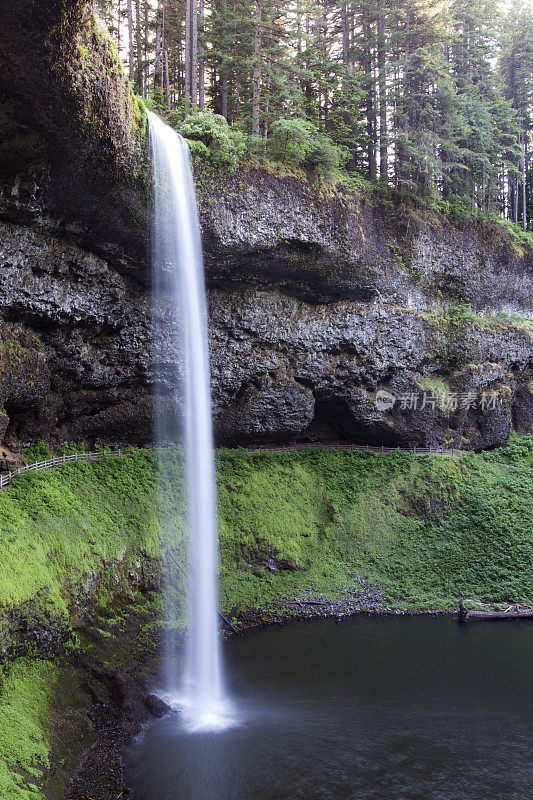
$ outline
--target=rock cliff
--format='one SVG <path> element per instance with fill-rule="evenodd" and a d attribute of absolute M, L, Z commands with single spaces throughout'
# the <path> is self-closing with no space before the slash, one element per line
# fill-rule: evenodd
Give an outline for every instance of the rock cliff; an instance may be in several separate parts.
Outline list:
<path fill-rule="evenodd" d="M 352 188 L 277 176 L 260 169 L 220 175 L 200 168 L 197 175 L 209 295 L 213 398 L 217 439 L 226 444 L 345 438 L 360 442 L 406 445 L 454 444 L 474 448 L 491 447 L 506 440 L 512 425 L 528 431 L 533 429 L 532 336 L 533 254 L 488 224 L 476 223 L 457 228 L 438 216 L 416 220 L 391 198 L 363 195 Z M 0 171 L 0 295 L 2 382 L 0 389 L 0 438 L 11 450 L 34 439 L 87 440 L 92 443 L 148 442 L 151 434 L 151 347 L 164 364 L 175 358 L 173 339 L 151 343 L 150 314 L 166 314 L 166 308 L 151 308 L 147 263 L 148 199 L 144 117 L 123 76 L 112 47 L 87 3 L 68 0 L 47 12 L 30 3 L 15 3 L 0 53 L 0 127 L 5 144 Z"/>

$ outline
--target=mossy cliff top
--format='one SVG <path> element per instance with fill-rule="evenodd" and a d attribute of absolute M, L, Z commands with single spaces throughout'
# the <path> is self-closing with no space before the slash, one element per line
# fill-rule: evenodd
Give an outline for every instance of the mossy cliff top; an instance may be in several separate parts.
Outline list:
<path fill-rule="evenodd" d="M 125 254 L 142 262 L 146 219 L 145 113 L 142 103 L 137 100 L 125 75 L 114 43 L 87 0 L 64 0 L 56 3 L 16 2 L 8 0 L 0 40 L 0 91 L 0 130 L 6 146 L 0 164 L 0 212 L 4 218 L 24 221 L 54 229 L 119 259 Z"/>
<path fill-rule="evenodd" d="M 495 314 L 503 312 L 529 316 L 533 307 L 533 250 L 529 236 L 494 216 L 469 214 L 459 220 L 433 206 L 418 207 L 390 189 L 362 186 L 348 177 L 336 183 L 320 177 L 314 179 L 255 164 L 227 172 L 196 158 L 196 175 L 208 279 L 214 285 L 225 287 L 249 284 L 276 287 L 310 302 L 329 302 L 339 300 L 382 301 L 423 310 L 436 305 L 470 304 L 475 311 Z"/>

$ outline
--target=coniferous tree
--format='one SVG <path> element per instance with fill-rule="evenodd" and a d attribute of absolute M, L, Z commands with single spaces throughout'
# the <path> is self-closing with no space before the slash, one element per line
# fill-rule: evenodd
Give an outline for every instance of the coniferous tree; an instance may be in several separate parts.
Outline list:
<path fill-rule="evenodd" d="M 253 136 L 255 152 L 261 152 L 276 120 L 303 119 L 303 126 L 282 125 L 275 130 L 307 131 L 306 136 L 327 135 L 345 150 L 347 168 L 384 182 L 393 181 L 401 191 L 430 199 L 439 197 L 477 209 L 505 213 L 525 228 L 531 225 L 533 182 L 530 166 L 533 123 L 533 10 L 525 0 L 514 0 L 504 16 L 492 0 L 298 0 L 288 4 L 283 0 L 95 0 L 98 12 L 114 36 L 137 93 L 154 95 L 154 104 L 174 112 L 174 118 L 206 108 L 222 114 L 230 124 Z"/>

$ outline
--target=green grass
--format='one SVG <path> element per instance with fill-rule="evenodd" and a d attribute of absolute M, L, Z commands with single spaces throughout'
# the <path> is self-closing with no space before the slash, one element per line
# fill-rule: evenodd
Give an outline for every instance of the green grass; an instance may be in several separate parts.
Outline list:
<path fill-rule="evenodd" d="M 58 613 L 66 614 L 68 601 L 76 583 L 91 574 L 98 574 L 106 563 L 116 561 L 124 568 L 116 571 L 121 575 L 137 558 L 141 548 L 154 555 L 159 555 L 158 526 L 153 507 L 155 484 L 153 457 L 149 454 L 139 454 L 132 457 L 72 466 L 29 474 L 15 481 L 11 487 L 0 494 L 0 607 L 15 606 L 46 590 L 48 604 L 52 604 Z"/>
<path fill-rule="evenodd" d="M 217 456 L 221 565 L 221 602 L 227 610 L 238 604 L 257 610 L 269 600 L 313 583 L 323 590 L 335 590 L 352 570 L 383 584 L 389 599 L 410 607 L 451 607 L 460 593 L 494 601 L 532 598 L 533 525 L 532 472 L 508 469 L 508 465 L 527 466 L 533 462 L 533 436 L 512 438 L 506 448 L 479 455 L 466 455 L 460 460 L 435 456 L 417 458 L 408 453 L 379 454 L 321 449 L 283 454 L 221 450 Z M 185 559 L 181 469 L 178 455 L 168 456 L 168 471 L 160 497 L 163 528 L 156 512 L 156 475 L 154 454 L 134 450 L 129 457 L 63 467 L 17 478 L 12 487 L 0 494 L 0 607 L 15 606 L 40 594 L 42 601 L 65 618 L 77 585 L 113 564 L 114 581 L 121 581 L 142 552 L 159 558 L 161 538 L 170 543 L 180 559 Z M 100 581 L 101 603 L 105 605 L 110 583 Z M 273 573 L 263 566 L 273 558 L 281 568 Z"/>
<path fill-rule="evenodd" d="M 240 604 L 239 616 L 260 621 L 266 603 L 310 586 L 333 596 L 354 573 L 382 586 L 392 608 L 453 609 L 460 594 L 475 602 L 533 601 L 533 455 L 533 436 L 513 437 L 505 447 L 487 454 L 466 454 L 460 459 L 396 452 L 387 454 L 319 449 L 282 454 L 223 450 L 217 453 L 221 566 L 221 606 L 228 611 Z M 68 622 L 74 596 L 88 579 L 96 580 L 98 608 L 105 609 L 121 587 L 128 591 L 127 572 L 137 566 L 142 553 L 159 558 L 161 539 L 184 559 L 182 473 L 179 453 L 168 454 L 165 478 L 158 494 L 154 453 L 132 450 L 129 456 L 24 475 L 0 495 L 0 606 L 3 611 L 27 601 Z M 18 658 L 4 678 L 1 695 L 0 752 L 0 796 L 21 800 L 39 800 L 36 783 L 47 768 L 51 736 L 46 720 L 51 687 L 59 669 L 53 663 Z M 107 621 L 100 638 L 110 649 L 104 660 L 116 657 L 114 644 L 123 624 L 120 615 Z M 147 614 L 146 652 L 153 648 L 159 624 L 139 603 L 140 614 Z M 264 568 L 269 559 L 279 564 L 277 573 Z M 159 523 L 155 508 L 159 506 L 164 524 Z"/>
<path fill-rule="evenodd" d="M 3 680 L 0 701 L 0 797 L 12 800 L 42 800 L 42 795 L 38 787 L 44 773 L 49 766 L 49 734 L 50 730 L 49 711 L 58 668 L 49 662 L 37 660 L 19 659 L 12 664 L 8 677 Z"/>
<path fill-rule="evenodd" d="M 508 469 L 504 462 L 533 457 L 533 437 L 522 437 L 521 442 L 489 456 L 465 455 L 461 460 L 435 456 L 415 457 L 407 453 L 380 455 L 358 452 L 312 451 L 282 455 L 220 456 L 219 472 L 221 517 L 222 594 L 226 609 L 238 603 L 258 609 L 267 601 L 312 583 L 320 590 L 334 592 L 354 572 L 382 585 L 392 605 L 413 609 L 453 609 L 459 595 L 483 601 L 533 600 L 533 473 Z M 274 573 L 255 568 L 271 556 L 293 568 Z"/>

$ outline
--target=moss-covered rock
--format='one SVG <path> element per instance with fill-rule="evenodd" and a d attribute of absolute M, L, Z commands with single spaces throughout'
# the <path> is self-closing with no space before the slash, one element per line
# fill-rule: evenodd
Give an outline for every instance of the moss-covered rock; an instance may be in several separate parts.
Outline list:
<path fill-rule="evenodd" d="M 0 103 L 0 126 L 7 135 L 7 156 L 0 167 L 0 214 L 12 220 L 31 220 L 34 224 L 57 228 L 73 238 L 87 241 L 113 258 L 122 250 L 138 258 L 144 246 L 147 189 L 145 152 L 146 120 L 142 104 L 134 95 L 122 68 L 115 45 L 93 11 L 93 5 L 85 0 L 65 0 L 59 3 L 45 4 L 25 1 L 8 3 L 1 35 L 0 89 L 5 102 Z"/>

